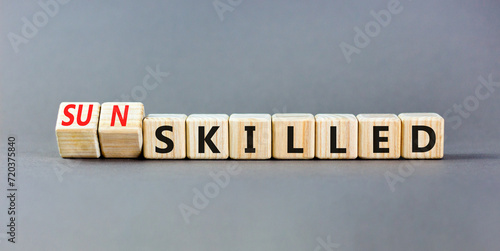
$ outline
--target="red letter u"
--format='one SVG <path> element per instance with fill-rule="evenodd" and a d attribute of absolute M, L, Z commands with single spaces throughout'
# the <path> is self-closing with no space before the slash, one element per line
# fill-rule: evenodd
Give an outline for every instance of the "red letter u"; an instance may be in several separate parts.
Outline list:
<path fill-rule="evenodd" d="M 81 104 L 80 103 L 79 107 L 77 119 L 77 122 L 79 126 L 85 126 L 90 122 L 92 115 L 93 105 L 90 105 L 89 108 L 87 118 L 86 120 L 82 122 L 81 117 L 82 119 L 83 105 Z"/>

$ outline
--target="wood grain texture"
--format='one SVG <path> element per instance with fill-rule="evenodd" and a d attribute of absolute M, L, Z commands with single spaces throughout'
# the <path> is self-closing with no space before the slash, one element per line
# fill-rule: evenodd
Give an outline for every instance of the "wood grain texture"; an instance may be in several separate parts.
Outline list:
<path fill-rule="evenodd" d="M 316 157 L 322 159 L 355 159 L 358 155 L 358 121 L 353 114 L 318 114 L 315 116 L 316 124 Z M 331 139 L 332 139 L 331 128 L 335 126 L 336 140 L 333 149 Z M 335 147 L 343 149 L 346 153 L 334 152 Z"/>
<path fill-rule="evenodd" d="M 191 159 L 227 159 L 229 156 L 229 128 L 228 124 L 229 116 L 225 114 L 192 114 L 187 118 L 186 123 L 187 157 Z M 210 139 L 212 141 L 219 153 L 213 152 L 206 142 L 203 142 L 204 153 L 200 152 L 199 138 L 205 139 L 214 126 L 218 128 Z M 199 135 L 199 127 L 204 127 L 204 135 Z"/>
<path fill-rule="evenodd" d="M 439 114 L 433 113 L 402 113 L 398 115 L 402 122 L 402 147 L 401 156 L 407 159 L 441 159 L 444 155 L 444 119 Z M 432 128 L 435 134 L 435 144 L 430 150 L 423 152 L 413 152 L 412 145 L 413 140 L 418 140 L 418 146 L 419 148 L 427 146 L 429 143 L 429 134 L 423 131 L 418 131 L 418 139 L 413 139 L 412 126 L 426 126 Z"/>
<path fill-rule="evenodd" d="M 273 157 L 277 159 L 312 159 L 315 155 L 315 120 L 313 114 L 292 113 L 288 114 L 275 114 L 272 116 L 273 152 Z M 289 127 L 293 127 L 293 136 L 292 141 L 288 142 Z M 295 149 L 302 149 L 302 152 L 298 153 L 289 151 L 290 145 Z"/>
<path fill-rule="evenodd" d="M 140 156 L 142 151 L 143 141 L 142 129 L 144 114 L 144 107 L 142 103 L 136 102 L 111 102 L 102 104 L 98 131 L 102 155 L 107 158 L 136 158 Z M 115 105 L 120 113 L 117 112 L 113 117 L 113 112 Z M 128 106 L 128 113 L 126 113 L 126 106 Z M 114 125 L 111 124 L 114 116 Z M 121 121 L 125 122 L 123 125 Z"/>
<path fill-rule="evenodd" d="M 271 115 L 267 114 L 232 114 L 229 119 L 230 143 L 230 158 L 235 159 L 270 159 L 272 155 L 272 138 L 271 119 Z M 245 152 L 245 149 L 250 148 L 248 144 L 248 132 L 244 129 L 249 126 L 254 127 L 251 138 L 253 151 Z"/>
<path fill-rule="evenodd" d="M 99 158 L 101 154 L 97 132 L 100 112 L 100 104 L 96 102 L 86 102 L 80 103 L 64 102 L 60 104 L 55 131 L 60 155 L 64 158 Z M 73 116 L 66 116 L 64 111 L 67 106 L 71 106 L 66 110 Z M 62 125 L 67 123 L 72 122 L 70 125 Z M 89 115 L 89 109 L 92 109 L 91 113 Z"/>
<path fill-rule="evenodd" d="M 146 159 L 184 159 L 186 156 L 186 120 L 187 116 L 183 114 L 149 114 L 143 121 L 143 134 L 144 141 L 143 150 L 143 154 Z M 159 128 L 162 136 L 169 138 L 173 143 L 171 147 L 165 141 L 161 141 L 156 137 L 156 133 Z M 169 130 L 163 130 L 164 125 L 170 127 Z M 162 150 L 169 152 L 162 153 Z M 160 151 L 156 151 L 158 147 Z"/>
<path fill-rule="evenodd" d="M 395 159 L 400 158 L 401 147 L 401 122 L 398 116 L 394 114 L 359 114 L 357 117 L 359 125 L 358 134 L 358 157 L 366 159 Z M 381 137 L 387 137 L 387 142 L 379 142 L 378 146 L 385 149 L 389 149 L 389 153 L 374 152 L 374 126 L 387 126 L 389 131 L 380 131 L 378 135 Z"/>

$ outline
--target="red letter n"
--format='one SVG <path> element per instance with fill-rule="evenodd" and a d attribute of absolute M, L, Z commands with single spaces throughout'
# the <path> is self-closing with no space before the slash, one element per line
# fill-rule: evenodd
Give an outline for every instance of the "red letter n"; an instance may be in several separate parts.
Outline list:
<path fill-rule="evenodd" d="M 127 120 L 128 115 L 129 105 L 125 105 L 125 111 L 123 117 L 119 109 L 118 105 L 114 105 L 113 107 L 111 123 L 111 127 L 115 125 L 115 119 L 117 115 L 118 117 L 122 126 L 126 126 Z"/>

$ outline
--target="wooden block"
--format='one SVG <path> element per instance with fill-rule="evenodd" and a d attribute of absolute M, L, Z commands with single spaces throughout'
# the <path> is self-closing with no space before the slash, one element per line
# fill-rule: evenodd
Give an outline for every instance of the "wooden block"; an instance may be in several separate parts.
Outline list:
<path fill-rule="evenodd" d="M 312 159 L 315 155 L 315 120 L 313 114 L 295 114 L 291 113 L 289 114 L 275 114 L 272 116 L 273 142 L 273 157 L 277 159 Z"/>
<path fill-rule="evenodd" d="M 186 156 L 186 120 L 187 116 L 183 114 L 149 114 L 143 121 L 143 129 L 144 139 L 143 154 L 146 159 L 184 159 Z"/>
<path fill-rule="evenodd" d="M 95 102 L 91 103 L 86 102 L 82 103 L 74 102 L 64 102 L 60 104 L 56 126 L 56 134 L 60 156 L 64 158 L 99 158 L 101 153 L 100 152 L 99 142 L 97 133 L 100 110 L 100 104 Z"/>
<path fill-rule="evenodd" d="M 229 155 L 229 129 L 228 122 L 229 116 L 225 114 L 193 114 L 188 117 L 186 121 L 186 128 L 187 132 L 186 136 L 187 146 L 187 157 L 191 159 L 227 159 Z"/>
<path fill-rule="evenodd" d="M 103 156 L 107 158 L 135 158 L 139 157 L 142 151 L 143 142 L 142 127 L 144 115 L 144 107 L 142 103 L 136 102 L 114 102 L 110 103 L 103 103 L 101 111 L 98 131 L 101 149 Z"/>
<path fill-rule="evenodd" d="M 358 121 L 353 114 L 318 114 L 315 116 L 316 122 L 316 157 L 322 159 L 355 159 L 358 155 Z"/>
<path fill-rule="evenodd" d="M 233 159 L 270 159 L 272 154 L 271 141 L 272 134 L 271 129 L 271 115 L 267 114 L 232 114 L 229 119 L 230 143 L 230 157 Z"/>
<path fill-rule="evenodd" d="M 407 159 L 439 159 L 443 158 L 444 152 L 444 119 L 439 115 L 435 113 L 402 113 L 398 115 L 402 122 L 402 147 L 401 156 Z"/>
<path fill-rule="evenodd" d="M 401 133 L 401 122 L 398 116 L 394 114 L 359 114 L 357 117 L 359 123 L 358 146 L 358 154 L 360 158 L 371 159 L 396 159 L 400 157 Z"/>

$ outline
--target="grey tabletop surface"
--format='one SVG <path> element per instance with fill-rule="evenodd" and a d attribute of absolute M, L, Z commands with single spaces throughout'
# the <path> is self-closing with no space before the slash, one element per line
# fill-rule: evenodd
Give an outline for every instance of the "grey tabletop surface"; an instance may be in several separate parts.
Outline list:
<path fill-rule="evenodd" d="M 246 1 L 240 0 L 174 1 L 0 1 L 0 153 L 2 161 L 0 175 L 0 250 L 500 250 L 500 2 L 493 0 L 469 1 L 450 0 L 436 1 L 384 0 L 368 1 Z M 446 118 L 445 158 L 441 160 L 258 161 L 198 161 L 190 160 L 162 161 L 101 159 L 91 160 L 61 159 L 59 155 L 54 131 L 58 107 L 62 101 L 143 101 L 147 113 L 275 113 L 288 112 L 329 113 L 374 113 L 437 112 Z M 7 176 L 8 136 L 16 136 L 16 243 L 11 243 L 7 225 L 10 221 Z"/>

